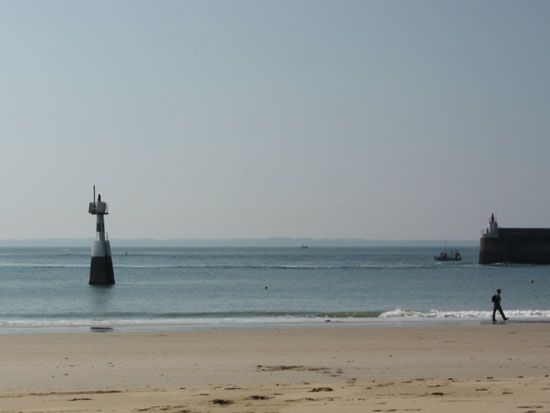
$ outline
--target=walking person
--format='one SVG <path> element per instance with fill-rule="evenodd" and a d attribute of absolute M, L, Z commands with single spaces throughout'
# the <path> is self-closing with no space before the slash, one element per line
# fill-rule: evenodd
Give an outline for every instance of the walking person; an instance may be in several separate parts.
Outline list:
<path fill-rule="evenodd" d="M 496 322 L 496 312 L 498 311 L 504 320 L 508 320 L 508 319 L 503 312 L 501 305 L 501 289 L 497 289 L 496 294 L 492 296 L 493 307 L 492 320 L 494 325 Z"/>

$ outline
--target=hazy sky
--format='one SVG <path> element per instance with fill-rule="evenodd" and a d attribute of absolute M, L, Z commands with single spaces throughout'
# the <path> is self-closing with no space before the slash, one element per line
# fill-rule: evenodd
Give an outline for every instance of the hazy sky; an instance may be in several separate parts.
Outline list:
<path fill-rule="evenodd" d="M 550 226 L 550 1 L 279 1 L 13 1 L 0 1 L 0 120 L 1 238 L 93 237 L 95 219 L 86 213 L 94 182 L 112 209 L 106 224 L 112 238 L 348 237 L 374 239 L 476 239 L 493 209 L 503 226 Z"/>

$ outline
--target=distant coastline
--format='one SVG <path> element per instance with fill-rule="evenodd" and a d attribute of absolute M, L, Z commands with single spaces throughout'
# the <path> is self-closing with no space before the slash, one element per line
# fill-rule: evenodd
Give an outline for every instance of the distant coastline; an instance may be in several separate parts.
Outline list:
<path fill-rule="evenodd" d="M 279 237 L 275 238 L 252 238 L 230 239 L 121 239 L 111 238 L 113 248 L 122 247 L 227 247 L 299 247 L 304 244 L 313 247 L 440 247 L 444 245 L 454 247 L 475 247 L 479 245 L 479 240 L 378 240 L 356 239 L 326 239 L 304 238 L 292 238 Z M 54 239 L 10 239 L 0 240 L 0 247 L 89 247 L 93 238 L 56 238 Z"/>

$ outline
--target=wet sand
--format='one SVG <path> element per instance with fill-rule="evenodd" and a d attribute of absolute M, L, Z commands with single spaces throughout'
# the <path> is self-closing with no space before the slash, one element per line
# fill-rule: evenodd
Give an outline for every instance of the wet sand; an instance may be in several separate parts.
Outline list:
<path fill-rule="evenodd" d="M 505 325 L 420 326 L 393 328 L 354 328 L 331 326 L 316 328 L 187 331 L 172 333 L 146 333 L 120 334 L 115 331 L 93 333 L 0 335 L 0 361 L 2 368 L 0 386 L 0 412 L 60 412 L 64 411 L 145 412 L 411 412 L 477 412 L 550 412 L 550 324 L 510 324 Z"/>

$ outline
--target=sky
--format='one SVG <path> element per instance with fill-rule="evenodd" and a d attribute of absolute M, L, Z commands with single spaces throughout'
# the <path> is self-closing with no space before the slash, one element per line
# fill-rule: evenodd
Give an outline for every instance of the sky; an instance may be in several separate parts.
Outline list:
<path fill-rule="evenodd" d="M 287 237 L 476 240 L 494 210 L 501 226 L 550 226 L 550 46 L 550 1 L 435 0 L 395 1 L 252 0 L 248 1 L 4 1 L 0 2 L 0 179 L 2 191 L 0 239 L 92 237 L 95 230 L 94 218 L 86 213 L 94 183 L 111 209 L 105 223 L 111 238 L 246 238 Z"/>

